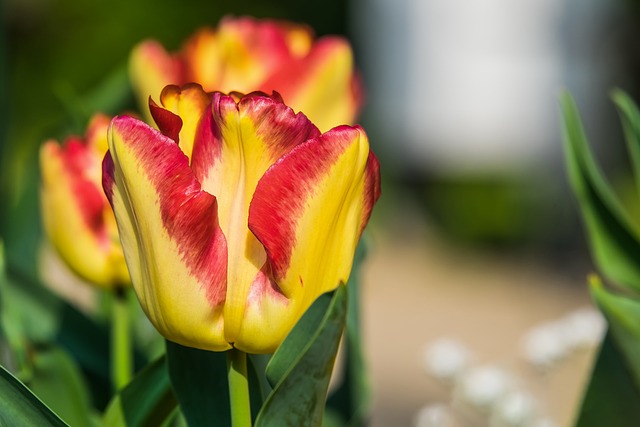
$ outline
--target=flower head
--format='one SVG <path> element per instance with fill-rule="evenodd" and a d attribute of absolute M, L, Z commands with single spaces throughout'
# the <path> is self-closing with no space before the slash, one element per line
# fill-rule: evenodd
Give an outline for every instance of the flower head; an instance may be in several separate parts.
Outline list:
<path fill-rule="evenodd" d="M 41 191 L 41 209 L 45 232 L 55 249 L 68 266 L 84 279 L 100 287 L 111 288 L 129 284 L 130 281 L 112 210 L 101 188 L 101 162 L 107 150 L 107 130 L 111 118 L 101 114 L 94 116 L 88 126 L 85 137 L 68 137 L 62 146 L 52 140 L 45 142 L 40 150 L 40 165 L 42 178 Z"/>
<path fill-rule="evenodd" d="M 146 106 L 149 96 L 156 100 L 164 86 L 171 84 L 199 83 L 208 91 L 230 92 L 235 91 L 246 93 L 257 90 L 269 93 L 275 90 L 280 93 L 287 104 L 297 111 L 303 111 L 322 132 L 342 123 L 352 124 L 361 104 L 361 92 L 360 81 L 354 72 L 353 55 L 347 40 L 336 36 L 327 36 L 315 39 L 310 29 L 305 26 L 270 20 L 258 20 L 248 17 L 235 18 L 227 17 L 222 20 L 216 29 L 204 28 L 195 33 L 184 45 L 181 51 L 175 54 L 168 53 L 161 44 L 152 40 L 143 41 L 132 52 L 130 64 L 131 78 L 142 106 Z"/>
<path fill-rule="evenodd" d="M 323 134 L 302 114 L 296 114 L 275 94 L 252 93 L 244 96 L 206 93 L 198 84 L 183 87 L 169 86 L 161 93 L 161 106 L 151 103 L 151 112 L 160 131 L 125 115 L 112 120 L 109 136 L 109 152 L 104 161 L 103 186 L 115 212 L 133 284 L 143 308 L 155 327 L 168 339 L 187 346 L 218 351 L 235 347 L 246 352 L 263 353 L 274 351 L 307 308 L 320 295 L 348 280 L 356 245 L 380 192 L 379 167 L 362 127 L 339 126 Z"/>

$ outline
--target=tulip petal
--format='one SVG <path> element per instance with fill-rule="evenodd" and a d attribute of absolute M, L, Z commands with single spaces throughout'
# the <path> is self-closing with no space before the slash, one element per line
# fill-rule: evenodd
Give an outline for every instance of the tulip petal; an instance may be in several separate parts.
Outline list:
<path fill-rule="evenodd" d="M 182 121 L 182 126 L 179 130 L 178 142 L 183 152 L 191 159 L 194 143 L 201 119 L 205 111 L 210 104 L 211 96 L 205 92 L 199 84 L 192 83 L 181 87 L 170 85 L 164 88 L 160 96 L 161 103 L 166 109 L 176 115 Z M 160 123 L 156 122 L 162 130 Z"/>
<path fill-rule="evenodd" d="M 264 275 L 260 272 L 267 258 L 264 249 L 247 227 L 249 205 L 258 181 L 269 167 L 294 147 L 320 134 L 317 128 L 302 114 L 294 114 L 292 110 L 283 104 L 277 95 L 271 97 L 258 93 L 246 95 L 238 102 L 231 96 L 215 93 L 212 102 L 210 139 L 202 138 L 195 143 L 192 160 L 192 169 L 206 192 L 216 196 L 218 201 L 220 226 L 226 238 L 228 246 L 228 276 L 227 303 L 225 307 L 225 332 L 229 342 L 235 342 L 244 318 L 244 308 L 251 283 L 263 281 Z"/>
<path fill-rule="evenodd" d="M 247 92 L 254 90 L 268 76 L 279 69 L 279 66 L 291 56 L 290 48 L 305 49 L 299 32 L 285 30 L 274 21 L 260 21 L 249 17 L 233 18 L 228 17 L 221 21 L 218 30 L 204 29 L 196 33 L 187 43 L 184 48 L 187 66 L 185 80 L 167 80 L 167 82 L 184 82 L 193 81 L 201 83 L 206 90 L 226 92 L 236 91 Z"/>
<path fill-rule="evenodd" d="M 146 40 L 137 45 L 132 51 L 129 63 L 129 73 L 132 85 L 138 98 L 138 103 L 142 111 L 147 112 L 147 104 L 150 97 L 155 100 L 159 99 L 162 89 L 168 84 L 175 82 L 181 82 L 184 78 L 184 65 L 178 57 L 175 57 L 168 53 L 161 44 L 153 40 Z"/>
<path fill-rule="evenodd" d="M 226 292 L 227 255 L 225 238 L 218 224 L 217 199 L 203 190 L 190 169 L 188 159 L 173 140 L 139 121 L 129 117 L 117 117 L 112 121 L 109 138 L 110 151 L 103 162 L 103 186 L 115 213 L 133 284 L 141 304 L 150 320 L 165 337 L 178 343 L 210 350 L 221 351 L 229 348 L 223 333 L 223 308 Z"/>
<path fill-rule="evenodd" d="M 52 141 L 48 141 L 41 147 L 40 160 L 42 178 L 41 199 L 43 222 L 48 238 L 66 263 L 80 276 L 94 284 L 107 288 L 127 284 L 129 280 L 122 250 L 117 243 L 116 224 L 101 190 L 96 175 L 100 170 L 100 156 L 79 138 L 69 138 L 63 147 Z M 90 127 L 95 135 L 88 140 L 97 144 L 96 126 Z"/>
<path fill-rule="evenodd" d="M 278 90 L 287 104 L 297 111 L 303 111 L 320 130 L 324 132 L 337 125 L 346 123 L 353 124 L 362 100 L 362 90 L 359 78 L 354 76 L 353 54 L 348 42 L 342 38 L 327 36 L 317 41 L 307 56 L 293 59 L 260 85 L 260 90 L 267 92 Z"/>
<path fill-rule="evenodd" d="M 280 290 L 289 300 L 287 311 L 279 308 L 272 297 L 260 295 L 260 289 L 251 289 L 255 296 L 247 305 L 241 338 L 260 336 L 267 330 L 283 330 L 300 316 L 320 294 L 333 289 L 348 280 L 356 245 L 370 215 L 372 207 L 380 194 L 379 165 L 374 155 L 370 152 L 366 135 L 360 127 L 341 126 L 297 147 L 268 170 L 258 184 L 249 211 L 249 227 L 265 248 L 268 256 L 268 271 Z"/>
<path fill-rule="evenodd" d="M 149 98 L 149 111 L 159 130 L 166 136 L 178 143 L 180 140 L 180 134 L 183 124 L 182 118 L 170 111 L 156 104 L 153 99 Z"/>

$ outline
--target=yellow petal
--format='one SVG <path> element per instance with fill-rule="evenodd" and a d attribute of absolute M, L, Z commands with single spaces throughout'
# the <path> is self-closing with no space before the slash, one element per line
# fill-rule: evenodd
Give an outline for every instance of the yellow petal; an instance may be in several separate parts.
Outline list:
<path fill-rule="evenodd" d="M 225 300 L 226 274 L 226 242 L 218 227 L 216 199 L 202 190 L 188 166 L 188 159 L 180 150 L 174 141 L 131 117 L 118 117 L 112 121 L 109 139 L 110 153 L 104 161 L 104 189 L 113 206 L 134 288 L 145 313 L 162 335 L 175 342 L 197 348 L 220 351 L 230 348 L 224 336 L 222 306 Z"/>

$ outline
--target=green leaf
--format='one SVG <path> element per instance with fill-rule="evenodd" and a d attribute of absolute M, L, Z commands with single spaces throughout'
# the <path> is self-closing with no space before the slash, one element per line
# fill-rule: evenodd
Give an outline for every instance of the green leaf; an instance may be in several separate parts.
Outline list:
<path fill-rule="evenodd" d="M 606 288 L 597 276 L 593 275 L 589 281 L 591 293 L 594 299 L 607 319 L 609 325 L 610 331 L 619 350 L 626 362 L 627 367 L 636 383 L 636 387 L 640 388 L 640 301 L 636 300 L 624 295 L 614 293 Z"/>
<path fill-rule="evenodd" d="M 575 104 L 570 96 L 566 93 L 560 98 L 564 116 L 564 142 L 567 166 L 570 182 L 579 202 L 588 236 L 593 257 L 598 267 L 605 276 L 619 285 L 640 292 L 640 259 L 637 255 L 640 251 L 640 243 L 637 230 L 633 226 L 631 221 L 607 183 L 592 156 Z"/>
<path fill-rule="evenodd" d="M 338 387 L 329 397 L 323 425 L 328 425 L 327 415 L 331 414 L 333 425 L 338 425 L 338 419 L 342 420 L 341 425 L 356 427 L 366 425 L 371 403 L 371 391 L 367 369 L 367 365 L 362 347 L 360 312 L 360 265 L 365 258 L 367 241 L 365 236 L 357 247 L 351 276 L 347 285 L 348 295 L 348 306 L 345 338 L 342 345 L 342 359 L 345 367 L 342 381 Z"/>
<path fill-rule="evenodd" d="M 65 351 L 56 347 L 46 347 L 37 349 L 33 357 L 33 371 L 32 378 L 28 383 L 30 390 L 57 413 L 59 417 L 72 426 L 90 426 L 92 422 L 91 412 L 92 412 L 87 386 L 77 365 Z"/>
<path fill-rule="evenodd" d="M 64 427 L 68 425 L 64 422 L 43 403 L 25 386 L 2 367 L 0 365 L 0 425 L 4 426 L 19 427 L 31 427 L 35 426 L 42 427 Z"/>
<path fill-rule="evenodd" d="M 321 426 L 328 386 L 340 340 L 346 322 L 347 300 L 346 286 L 341 286 L 332 294 L 322 295 L 310 308 L 290 333 L 273 356 L 267 368 L 267 377 L 274 386 L 255 422 L 255 427 L 279 426 L 311 427 Z M 315 323 L 321 312 L 320 321 Z"/>
<path fill-rule="evenodd" d="M 178 401 L 189 426 L 193 427 L 206 426 L 231 426 L 230 402 L 228 393 L 227 364 L 226 352 L 213 352 L 186 347 L 166 340 L 166 350 L 170 379 Z"/>
<path fill-rule="evenodd" d="M 332 300 L 331 294 L 328 293 L 321 296 L 313 303 L 294 327 L 272 357 L 266 369 L 266 378 L 274 389 L 291 368 L 296 360 L 301 357 L 302 352 L 309 343 L 312 336 L 316 331 L 323 320 L 331 304 Z"/>
<path fill-rule="evenodd" d="M 271 356 L 270 354 L 247 354 L 247 365 L 252 419 L 256 419 L 257 416 L 264 402 L 273 389 L 266 378 L 266 368 L 270 360 Z"/>
<path fill-rule="evenodd" d="M 165 356 L 163 356 L 143 369 L 125 388 L 116 395 L 109 405 L 103 419 L 103 426 L 108 427 L 153 427 L 161 425 L 170 418 L 177 408 L 177 401 L 170 383 Z"/>
<path fill-rule="evenodd" d="M 627 94 L 617 88 L 612 93 L 612 97 L 618 108 L 620 114 L 627 146 L 629 152 L 637 190 L 640 191 L 640 113 L 635 103 Z"/>
<path fill-rule="evenodd" d="M 578 416 L 576 427 L 627 427 L 634 424 L 636 420 L 640 419 L 640 393 L 632 378 L 633 376 L 629 369 L 624 356 L 616 344 L 611 332 L 609 330 L 603 342 L 585 395 Z"/>

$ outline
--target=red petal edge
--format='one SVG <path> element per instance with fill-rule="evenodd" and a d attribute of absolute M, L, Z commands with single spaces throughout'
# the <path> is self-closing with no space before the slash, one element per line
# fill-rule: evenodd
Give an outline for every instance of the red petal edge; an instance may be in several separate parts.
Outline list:
<path fill-rule="evenodd" d="M 292 252 L 295 245 L 297 220 L 304 210 L 309 191 L 314 191 L 314 183 L 331 168 L 345 149 L 364 132 L 360 126 L 353 127 L 344 125 L 335 128 L 317 138 L 312 139 L 296 147 L 267 171 L 258 184 L 249 211 L 249 228 L 263 244 L 268 255 L 274 277 L 279 280 L 286 275 Z M 360 234 L 368 220 L 374 203 L 380 195 L 378 161 L 370 153 L 365 172 L 365 206 Z"/>
<path fill-rule="evenodd" d="M 226 240 L 218 224 L 217 201 L 215 197 L 203 191 L 190 168 L 188 159 L 180 150 L 173 140 L 161 134 L 140 121 L 129 117 L 115 117 L 111 125 L 121 134 L 123 142 L 140 162 L 140 167 L 158 194 L 160 213 L 166 232 L 177 245 L 184 264 L 205 288 L 207 297 L 211 304 L 217 306 L 223 304 L 226 296 L 226 283 L 227 253 Z M 117 184 L 116 176 L 117 172 L 111 153 L 108 153 L 103 162 L 103 186 L 108 197 L 112 202 L 113 186 Z M 154 239 L 161 237 L 154 235 L 146 238 Z M 144 259 L 140 262 L 156 262 Z"/>

